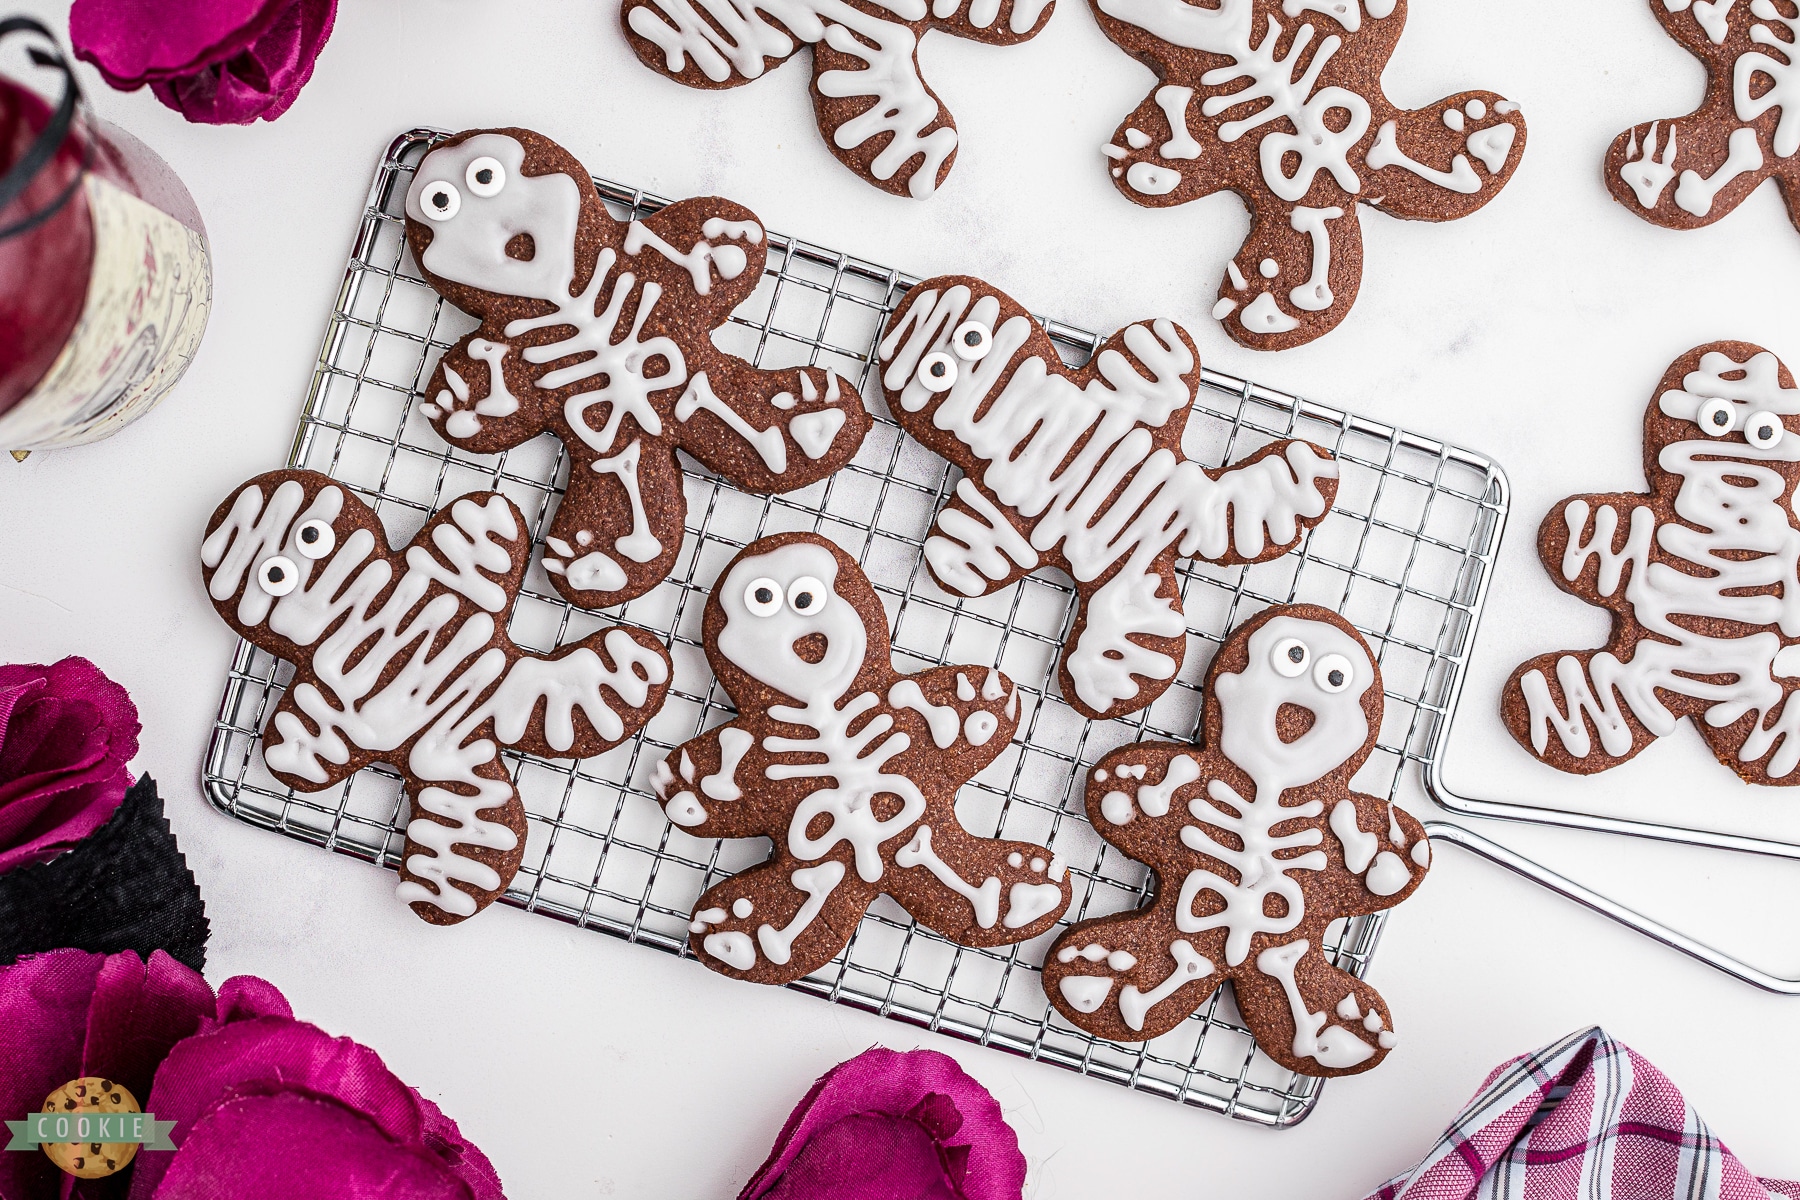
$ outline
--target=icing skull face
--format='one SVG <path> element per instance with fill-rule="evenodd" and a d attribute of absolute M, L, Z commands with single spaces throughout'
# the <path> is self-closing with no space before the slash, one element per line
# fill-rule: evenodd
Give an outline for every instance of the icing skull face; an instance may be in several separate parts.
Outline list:
<path fill-rule="evenodd" d="M 517 139 L 500 133 L 484 133 L 430 152 L 421 163 L 406 197 L 406 215 L 429 226 L 433 236 L 421 259 L 424 269 L 444 279 L 486 291 L 557 301 L 567 299 L 574 276 L 573 250 L 581 211 L 581 184 L 561 171 L 529 176 L 524 171 L 526 150 Z M 522 250 L 521 235 L 530 238 L 530 258 L 521 259 L 507 249 Z"/>
<path fill-rule="evenodd" d="M 863 617 L 836 589 L 839 562 L 825 547 L 809 543 L 795 543 L 738 562 L 713 594 L 727 617 L 717 642 L 724 655 L 754 679 L 805 704 L 815 698 L 831 701 L 842 696 L 863 665 L 868 644 Z"/>
<path fill-rule="evenodd" d="M 1800 392 L 1779 387 L 1780 362 L 1766 350 L 1741 363 L 1717 351 L 1703 354 L 1698 369 L 1685 374 L 1682 387 L 1662 392 L 1654 410 L 1680 421 L 1692 422 L 1708 440 L 1742 442 L 1757 451 L 1770 452 L 1785 460 L 1800 459 L 1800 440 L 1784 419 L 1800 415 Z"/>
<path fill-rule="evenodd" d="M 1223 716 L 1220 749 L 1254 778 L 1260 791 L 1265 787 L 1281 790 L 1314 781 L 1352 757 L 1368 738 L 1370 725 L 1362 700 L 1375 679 L 1374 667 L 1363 646 L 1337 626 L 1283 615 L 1269 620 L 1252 634 L 1248 644 L 1249 663 L 1241 673 L 1220 675 L 1213 688 Z M 1305 728 L 1297 737 L 1282 738 L 1297 722 Z"/>

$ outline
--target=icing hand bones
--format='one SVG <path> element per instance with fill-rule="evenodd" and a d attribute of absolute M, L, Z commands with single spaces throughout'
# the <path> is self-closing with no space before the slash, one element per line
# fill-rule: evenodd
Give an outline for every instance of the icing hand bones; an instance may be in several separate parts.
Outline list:
<path fill-rule="evenodd" d="M 933 578 L 949 592 L 972 597 L 990 594 L 1044 565 L 1062 567 L 1075 579 L 1080 607 L 1061 666 L 1062 695 L 1081 713 L 1099 720 L 1146 708 L 1173 682 L 1185 652 L 1187 634 L 1173 565 L 1179 555 L 1224 564 L 1261 562 L 1287 552 L 1328 511 L 1336 494 L 1338 467 L 1330 453 L 1303 441 L 1280 441 L 1232 465 L 1211 471 L 1186 458 L 1180 447 L 1200 378 L 1199 356 L 1186 332 L 1166 319 L 1132 325 L 1110 338 L 1080 371 L 1065 367 L 1045 331 L 1016 302 L 976 279 L 943 276 L 916 286 L 891 318 L 878 349 L 890 411 L 907 433 L 966 472 L 950 503 L 939 513 L 924 550 Z"/>
<path fill-rule="evenodd" d="M 956 791 L 1009 745 L 1019 717 L 1019 694 L 1005 677 L 988 667 L 942 667 L 909 676 L 894 670 L 883 606 L 854 560 L 818 535 L 791 533 L 755 541 L 730 562 L 707 603 L 702 631 L 708 659 L 740 715 L 673 751 L 658 767 L 653 784 L 670 820 L 697 837 L 771 838 L 771 858 L 710 888 L 696 903 L 690 932 L 693 952 L 713 970 L 759 982 L 786 983 L 819 969 L 845 946 L 870 902 L 884 892 L 926 925 L 967 946 L 1017 943 L 1048 931 L 1066 906 L 1070 890 L 1063 865 L 1042 845 L 973 836 L 955 816 Z"/>
<path fill-rule="evenodd" d="M 392 551 L 376 514 L 342 485 L 312 471 L 277 471 L 244 483 L 212 516 L 201 550 L 203 577 L 218 613 L 247 641 L 296 665 L 296 674 L 267 725 L 263 745 L 265 764 L 283 784 L 308 793 L 330 787 L 371 763 L 385 762 L 401 774 L 411 805 L 397 894 L 434 925 L 460 922 L 501 896 L 525 852 L 525 810 L 499 753 L 503 747 L 552 758 L 601 754 L 638 731 L 662 703 L 670 676 L 669 654 L 651 635 L 614 625 L 546 656 L 524 651 L 506 633 L 532 543 L 523 516 L 511 501 L 493 492 L 465 495 L 440 512 L 401 551 Z"/>
<path fill-rule="evenodd" d="M 1252 211 L 1252 230 L 1229 268 L 1212 312 L 1232 338 L 1249 348 L 1279 351 L 1327 334 L 1347 315 L 1361 284 L 1362 244 L 1358 203 L 1365 203 L 1402 218 L 1443 221 L 1464 217 L 1485 205 L 1506 185 L 1524 152 L 1525 124 L 1517 105 L 1487 91 L 1463 92 L 1414 111 L 1397 108 L 1382 92 L 1381 75 L 1405 24 L 1406 0 L 1212 0 L 1208 6 L 1183 0 L 1091 0 L 1106 36 L 1156 71 L 1160 83 L 1103 148 L 1114 182 L 1129 199 L 1153 208 L 1182 204 L 1227 188 L 1242 196 Z"/>
<path fill-rule="evenodd" d="M 1332 921 L 1389 908 L 1411 895 L 1429 867 L 1430 851 L 1422 825 L 1391 803 L 1351 791 L 1348 783 L 1374 746 L 1383 713 L 1380 675 L 1365 643 L 1341 617 L 1310 605 L 1271 608 L 1229 635 L 1208 675 L 1202 745 L 1149 742 L 1126 746 L 1104 758 L 1090 773 L 1086 805 L 1096 831 L 1126 854 L 1149 865 L 1158 881 L 1155 897 L 1142 909 L 1075 923 L 1053 946 L 1044 964 L 1043 983 L 1057 1011 L 1085 1031 L 1119 1041 L 1145 1041 L 1173 1029 L 1197 1010 L 1223 981 L 1231 980 L 1243 1018 L 1261 1048 L 1284 1067 L 1308 1075 L 1346 1075 L 1375 1067 L 1396 1042 L 1390 1013 L 1376 989 L 1332 965 L 1322 943 Z"/>
<path fill-rule="evenodd" d="M 1616 200 L 1644 219 L 1669 228 L 1696 229 L 1728 215 L 1767 179 L 1779 179 L 1791 220 L 1800 227 L 1800 7 L 1793 0 L 1649 0 L 1651 9 L 1673 38 L 1702 61 L 1709 77 L 1703 105 L 1685 117 L 1657 119 L 1620 134 L 1611 145 L 1604 166 L 1605 180 Z"/>
<path fill-rule="evenodd" d="M 916 47 L 925 32 L 934 29 L 992 45 L 1013 45 L 1033 38 L 1049 18 L 1053 0 L 968 0 L 880 0 L 623 0 L 620 17 L 627 37 L 643 64 L 689 86 L 719 90 L 747 83 L 808 45 L 813 46 L 813 103 L 820 131 L 839 160 L 870 183 L 896 195 L 927 198 L 950 172 L 959 142 L 954 120 L 921 76 Z"/>
<path fill-rule="evenodd" d="M 1505 687 L 1501 710 L 1512 733 L 1537 758 L 1566 771 L 1589 774 L 1617 766 L 1690 717 L 1716 757 L 1750 783 L 1800 785 L 1800 579 L 1800 525 L 1792 501 L 1800 479 L 1800 395 L 1787 368 L 1770 352 L 1742 342 L 1718 342 L 1692 350 L 1670 366 L 1646 412 L 1644 456 L 1649 492 L 1573 496 L 1548 513 L 1539 532 L 1539 553 L 1560 588 L 1612 613 L 1612 633 L 1602 649 L 1544 654 L 1518 667 Z"/>
<path fill-rule="evenodd" d="M 748 209 L 713 197 L 677 202 L 644 219 L 619 223 L 607 213 L 581 164 L 550 140 L 521 129 L 464 133 L 437 146 L 421 163 L 406 199 L 408 241 L 429 282 L 451 302 L 481 319 L 483 324 L 444 355 L 427 389 L 426 415 L 447 441 L 477 453 L 499 452 L 549 430 L 567 446 L 571 460 L 568 489 L 547 536 L 544 565 L 558 591 L 579 607 L 601 608 L 644 594 L 666 576 L 681 548 L 686 504 L 677 447 L 743 489 L 783 492 L 811 485 L 848 463 L 871 423 L 855 388 L 828 369 L 761 370 L 715 347 L 711 334 L 758 285 L 766 255 L 764 230 Z"/>

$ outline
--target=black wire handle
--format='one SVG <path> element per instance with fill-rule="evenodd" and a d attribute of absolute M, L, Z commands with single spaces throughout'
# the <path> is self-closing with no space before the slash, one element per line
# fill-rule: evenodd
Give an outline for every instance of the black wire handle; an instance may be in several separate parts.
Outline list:
<path fill-rule="evenodd" d="M 62 148 L 71 133 L 81 94 L 75 74 L 51 31 L 35 19 L 23 15 L 0 19 L 0 39 L 17 32 L 37 33 L 50 43 L 49 51 L 34 45 L 28 52 L 35 65 L 61 70 L 65 80 L 63 93 L 50 120 L 21 157 L 0 180 L 0 213 L 18 198 Z M 43 208 L 9 225 L 0 226 L 0 241 L 25 232 L 48 220 L 63 207 L 81 184 L 86 165 L 84 156 L 83 169 L 55 199 Z"/>

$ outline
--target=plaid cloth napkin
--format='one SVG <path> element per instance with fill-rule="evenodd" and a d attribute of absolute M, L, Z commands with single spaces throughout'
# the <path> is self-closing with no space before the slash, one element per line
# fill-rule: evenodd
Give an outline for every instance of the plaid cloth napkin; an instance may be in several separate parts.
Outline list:
<path fill-rule="evenodd" d="M 1800 1182 L 1757 1178 L 1731 1153 L 1686 1102 L 1679 1090 L 1652 1064 L 1595 1026 L 1498 1066 L 1420 1164 L 1382 1186 L 1368 1200 L 1769 1200 L 1800 1200 Z"/>

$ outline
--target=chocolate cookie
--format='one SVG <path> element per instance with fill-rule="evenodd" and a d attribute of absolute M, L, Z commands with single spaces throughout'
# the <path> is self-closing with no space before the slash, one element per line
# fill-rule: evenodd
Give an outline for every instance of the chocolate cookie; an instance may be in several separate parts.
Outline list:
<path fill-rule="evenodd" d="M 854 559 L 820 535 L 789 533 L 754 541 L 729 563 L 708 600 L 702 625 L 706 655 L 739 716 L 680 747 L 659 764 L 653 783 L 670 820 L 697 837 L 769 837 L 774 846 L 771 858 L 710 888 L 695 905 L 690 942 L 696 957 L 721 973 L 764 983 L 786 983 L 819 969 L 843 949 L 873 898 L 885 892 L 924 924 L 962 945 L 986 947 L 1021 942 L 1050 930 L 1070 898 L 1064 866 L 1042 845 L 972 836 L 955 817 L 956 792 L 1009 744 L 1018 724 L 1019 697 L 1010 680 L 992 668 L 946 666 L 908 676 L 893 668 L 885 609 Z"/>
<path fill-rule="evenodd" d="M 1617 766 L 1690 717 L 1718 759 L 1749 783 L 1800 785 L 1800 702 L 1800 613 L 1795 564 L 1800 561 L 1800 525 L 1791 500 L 1800 479 L 1800 395 L 1788 370 L 1772 353 L 1749 343 L 1726 341 L 1695 348 L 1670 365 L 1647 408 L 1644 424 L 1644 468 L 1650 491 L 1572 496 L 1548 513 L 1539 531 L 1540 557 L 1559 588 L 1612 613 L 1612 631 L 1603 649 L 1544 654 L 1518 667 L 1503 690 L 1501 713 L 1516 739 L 1538 759 L 1567 772 L 1589 774 Z"/>
<path fill-rule="evenodd" d="M 813 48 L 812 98 L 820 131 L 839 160 L 872 185 L 899 196 L 929 197 L 947 176 L 955 160 L 959 137 L 952 117 L 921 75 L 916 47 L 924 34 L 932 29 L 992 45 L 1014 45 L 1033 38 L 1049 19 L 1054 0 L 971 0 L 965 9 L 957 0 L 883 0 L 879 4 L 842 0 L 786 0 L 777 6 L 730 0 L 696 6 L 687 0 L 624 0 L 620 11 L 622 28 L 643 64 L 692 88 L 723 89 L 747 83 L 809 45 Z"/>
<path fill-rule="evenodd" d="M 1280 1065 L 1306 1075 L 1350 1075 L 1375 1067 L 1396 1043 L 1391 1014 L 1377 990 L 1334 966 L 1322 952 L 1326 928 L 1336 919 L 1388 909 L 1413 894 L 1430 864 L 1430 850 L 1422 825 L 1386 800 L 1350 791 L 1350 781 L 1377 742 L 1384 707 L 1380 672 L 1366 643 L 1346 621 L 1322 607 L 1297 605 L 1273 607 L 1231 632 L 1209 670 L 1200 745 L 1149 742 L 1126 746 L 1104 758 L 1090 773 L 1085 802 L 1095 830 L 1124 853 L 1152 867 L 1155 897 L 1141 909 L 1075 923 L 1053 946 L 1043 968 L 1043 983 L 1056 1010 L 1081 1029 L 1119 1042 L 1148 1040 L 1179 1026 L 1227 979 L 1257 1044 Z"/>
<path fill-rule="evenodd" d="M 1225 564 L 1258 563 L 1284 554 L 1327 513 L 1336 495 L 1338 467 L 1331 453 L 1303 441 L 1278 441 L 1227 467 L 1211 471 L 1186 458 L 1181 444 L 1202 374 L 1198 354 L 1187 332 L 1168 319 L 1135 324 L 1111 336 L 1083 369 L 1065 367 L 1048 335 L 1020 304 L 980 280 L 949 275 L 916 286 L 891 317 L 878 348 L 889 409 L 907 433 L 966 472 L 951 502 L 940 512 L 924 549 L 933 578 L 949 593 L 973 597 L 991 593 L 1044 566 L 1062 567 L 1075 579 L 1080 604 L 1059 671 L 1063 696 L 1093 720 L 1121 716 L 1150 705 L 1174 680 L 1185 653 L 1187 629 L 1173 566 L 1179 556 Z"/>
<path fill-rule="evenodd" d="M 1613 196 L 1635 214 L 1655 224 L 1674 229 L 1700 228 L 1724 217 L 1769 178 L 1779 179 L 1791 219 L 1800 227 L 1800 52 L 1800 6 L 1791 0 L 1650 0 L 1649 7 L 1671 36 L 1705 65 L 1708 81 L 1702 106 L 1683 118 L 1663 118 L 1621 133 L 1612 143 L 1604 163 L 1604 179 Z"/>
<path fill-rule="evenodd" d="M 412 804 L 397 894 L 426 922 L 454 925 L 499 898 L 517 871 L 525 846 L 526 812 L 499 753 L 502 746 L 545 757 L 585 757 L 602 753 L 635 734 L 662 705 L 670 677 L 670 655 L 650 634 L 614 625 L 546 656 L 520 649 L 506 633 L 532 544 L 519 508 L 498 492 L 471 493 L 444 507 L 401 551 L 392 550 L 377 515 L 343 485 L 317 472 L 286 470 L 261 475 L 243 485 L 213 513 L 201 548 L 202 576 L 219 615 L 248 642 L 297 666 L 294 676 L 265 729 L 262 753 L 272 774 L 285 785 L 307 793 L 330 787 L 371 763 L 384 762 L 400 773 Z"/>
<path fill-rule="evenodd" d="M 548 430 L 566 445 L 571 461 L 568 489 L 549 532 L 544 565 L 558 591 L 577 607 L 602 608 L 642 595 L 666 577 L 680 551 L 686 506 L 678 447 L 741 489 L 781 493 L 814 484 L 850 461 L 872 422 L 852 384 L 819 367 L 762 370 L 715 347 L 711 335 L 758 285 L 766 258 L 765 231 L 749 209 L 715 197 L 681 201 L 641 220 L 618 222 L 607 212 L 582 165 L 549 139 L 523 129 L 469 131 L 443 142 L 422 160 L 407 196 L 407 238 L 424 275 L 445 298 L 483 323 L 442 357 L 428 387 L 424 413 L 449 443 L 477 453 L 501 452 Z"/>
<path fill-rule="evenodd" d="M 1251 209 L 1252 228 L 1220 286 L 1213 314 L 1233 339 L 1251 349 L 1278 350 L 1304 344 L 1330 331 L 1346 317 L 1361 285 L 1362 255 L 1359 202 L 1406 219 L 1445 221 L 1467 216 L 1494 198 L 1510 179 L 1525 150 L 1525 124 L 1516 104 L 1488 91 L 1464 91 L 1414 111 L 1397 108 L 1383 93 L 1381 78 L 1405 24 L 1406 0 L 1220 0 L 1208 7 L 1183 0 L 1091 0 L 1106 36 L 1157 74 L 1160 83 L 1103 148 L 1118 189 L 1135 202 L 1152 208 L 1179 205 L 1226 189 L 1236 192 Z"/>

